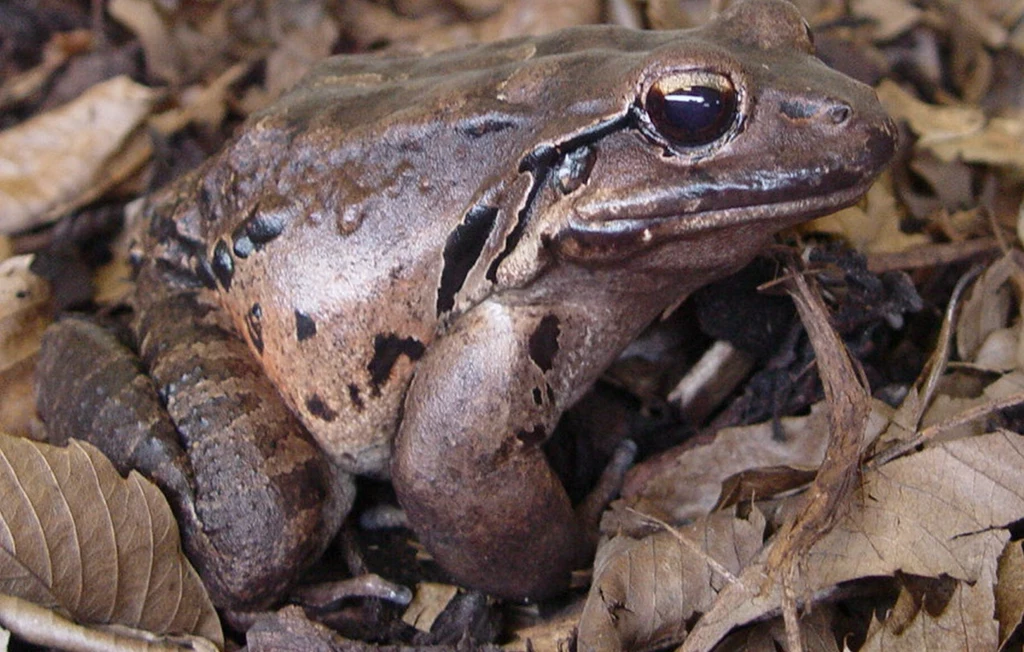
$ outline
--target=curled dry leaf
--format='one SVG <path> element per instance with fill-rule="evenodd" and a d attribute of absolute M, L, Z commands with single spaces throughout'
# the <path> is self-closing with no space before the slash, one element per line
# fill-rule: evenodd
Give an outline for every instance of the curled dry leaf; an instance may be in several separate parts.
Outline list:
<path fill-rule="evenodd" d="M 0 233 L 12 233 L 36 226 L 47 219 L 50 212 L 61 207 L 75 205 L 77 198 L 87 193 L 105 168 L 125 145 L 129 137 L 148 114 L 156 97 L 156 92 L 123 76 L 98 84 L 73 101 L 55 110 L 42 114 L 0 133 Z"/>
<path fill-rule="evenodd" d="M 177 525 L 164 497 L 156 487 L 134 472 L 124 479 L 95 447 L 74 440 L 64 449 L 0 434 L 0 512 L 0 592 L 36 603 L 85 624 L 119 624 L 158 634 L 192 633 L 222 645 L 223 638 L 217 616 L 194 569 L 182 553 Z M 32 641 L 31 623 L 19 623 L 0 613 L 6 627 L 20 624 L 18 634 Z"/>

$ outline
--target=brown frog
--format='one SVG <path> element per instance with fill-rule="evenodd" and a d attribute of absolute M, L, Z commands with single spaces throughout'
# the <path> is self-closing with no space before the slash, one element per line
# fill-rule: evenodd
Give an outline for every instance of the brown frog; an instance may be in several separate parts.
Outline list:
<path fill-rule="evenodd" d="M 457 581 L 509 598 L 542 598 L 566 588 L 570 571 L 587 562 L 591 541 L 540 449 L 559 418 L 638 332 L 694 289 L 743 265 L 781 228 L 836 210 L 859 198 L 893 154 L 897 131 L 869 88 L 829 69 L 814 57 L 809 27 L 785 0 L 749 0 L 736 4 L 706 27 L 682 32 L 645 32 L 597 25 L 417 58 L 346 56 L 325 60 L 279 102 L 254 116 L 220 154 L 152 199 L 135 232 L 137 277 L 130 341 L 143 364 L 112 336 L 81 321 L 65 320 L 49 334 L 41 361 L 40 412 L 58 436 L 112 434 L 104 448 L 125 467 L 140 467 L 170 491 L 185 523 L 186 545 L 220 603 L 250 607 L 272 599 L 321 553 L 351 502 L 350 474 L 390 477 L 416 534 Z"/>

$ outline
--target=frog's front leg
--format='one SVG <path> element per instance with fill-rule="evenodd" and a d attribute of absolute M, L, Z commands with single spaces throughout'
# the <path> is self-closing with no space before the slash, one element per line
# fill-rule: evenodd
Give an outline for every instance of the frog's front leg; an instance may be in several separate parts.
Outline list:
<path fill-rule="evenodd" d="M 567 588 L 571 571 L 585 565 L 593 551 L 595 528 L 576 516 L 566 492 L 543 455 L 542 444 L 557 422 L 561 407 L 556 403 L 557 371 L 552 371 L 558 346 L 559 318 L 550 310 L 535 306 L 508 306 L 491 299 L 462 316 L 452 330 L 435 340 L 418 364 L 405 403 L 404 415 L 395 444 L 392 472 L 396 492 L 414 530 L 441 565 L 460 582 L 506 598 L 544 598 Z"/>

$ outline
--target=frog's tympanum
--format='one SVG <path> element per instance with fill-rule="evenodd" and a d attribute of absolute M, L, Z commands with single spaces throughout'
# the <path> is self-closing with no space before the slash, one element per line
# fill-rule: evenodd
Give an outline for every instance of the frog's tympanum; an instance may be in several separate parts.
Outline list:
<path fill-rule="evenodd" d="M 420 57 L 344 56 L 327 59 L 277 103 L 253 116 L 224 151 L 153 198 L 135 230 L 137 277 L 131 334 L 122 339 L 78 320 L 65 320 L 48 335 L 41 366 L 40 412 L 58 437 L 109 434 L 103 448 L 123 466 L 141 468 L 168 490 L 185 525 L 186 547 L 221 604 L 257 606 L 278 594 L 323 550 L 351 503 L 351 473 L 391 479 L 413 529 L 435 558 L 459 583 L 511 598 L 542 598 L 566 588 L 571 570 L 586 564 L 592 543 L 540 449 L 557 420 L 638 332 L 692 290 L 745 264 L 779 229 L 847 206 L 863 193 L 893 154 L 897 131 L 869 88 L 827 68 L 815 57 L 808 26 L 785 0 L 747 0 L 699 30 L 654 33 L 597 25 Z"/>

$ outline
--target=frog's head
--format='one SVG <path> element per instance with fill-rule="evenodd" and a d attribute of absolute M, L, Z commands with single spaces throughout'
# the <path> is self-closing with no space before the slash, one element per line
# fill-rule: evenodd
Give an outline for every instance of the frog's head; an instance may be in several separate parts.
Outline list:
<path fill-rule="evenodd" d="M 681 33 L 650 50 L 635 71 L 628 112 L 565 143 L 557 155 L 549 154 L 555 186 L 561 189 L 561 197 L 550 191 L 546 211 L 557 214 L 548 242 L 561 258 L 587 265 L 617 265 L 633 259 L 638 269 L 684 270 L 723 269 L 738 265 L 778 229 L 837 210 L 859 199 L 894 154 L 898 130 L 869 87 L 831 69 L 814 57 L 810 30 L 794 7 L 783 0 L 746 0 L 702 28 Z"/>

